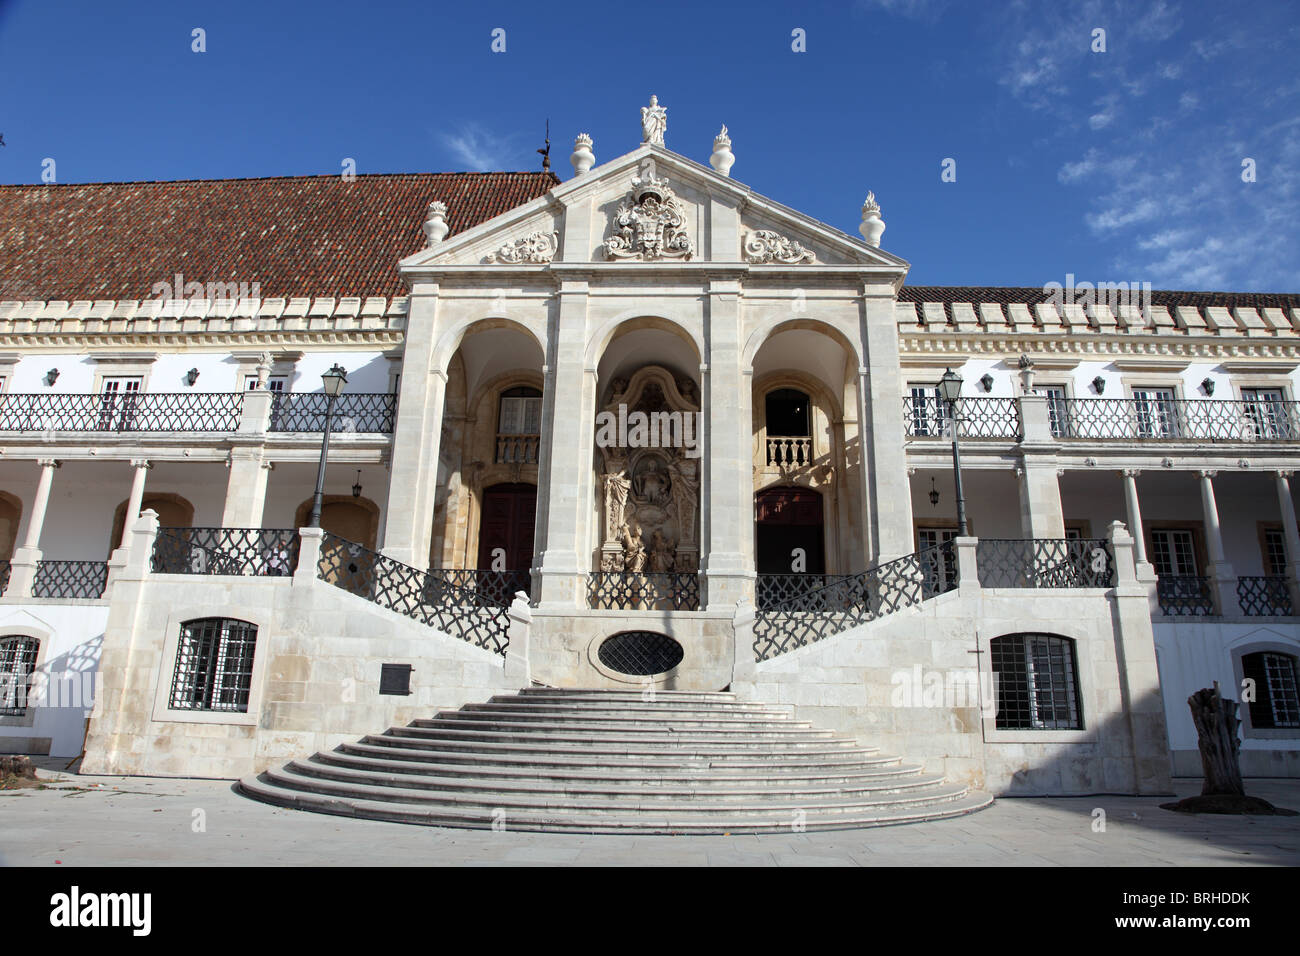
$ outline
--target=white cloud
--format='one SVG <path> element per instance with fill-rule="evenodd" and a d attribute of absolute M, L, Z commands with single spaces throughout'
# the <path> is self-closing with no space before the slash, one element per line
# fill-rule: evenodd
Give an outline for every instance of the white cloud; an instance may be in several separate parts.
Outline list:
<path fill-rule="evenodd" d="M 468 171 L 488 171 L 505 169 L 511 152 L 507 141 L 474 123 L 470 123 L 463 126 L 457 134 L 441 134 L 443 144 Z"/>
<path fill-rule="evenodd" d="M 1114 118 L 1114 114 L 1110 112 L 1092 114 L 1089 118 L 1089 125 L 1091 129 L 1096 130 L 1102 129 L 1110 125 Z"/>

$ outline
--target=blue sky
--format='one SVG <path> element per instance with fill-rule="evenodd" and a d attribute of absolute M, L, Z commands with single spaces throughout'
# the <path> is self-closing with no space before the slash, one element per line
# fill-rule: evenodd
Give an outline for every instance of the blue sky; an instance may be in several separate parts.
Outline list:
<path fill-rule="evenodd" d="M 1157 288 L 1300 292 L 1300 75 L 1293 64 L 1300 39 L 1300 6 L 1292 2 L 972 2 L 960 0 L 859 0 L 855 3 L 593 3 L 191 2 L 0 2 L 0 183 L 39 183 L 44 159 L 53 158 L 59 183 L 338 173 L 349 156 L 360 173 L 537 168 L 545 120 L 550 117 L 553 166 L 566 179 L 574 134 L 590 132 L 599 164 L 639 145 L 639 108 L 653 91 L 670 112 L 666 146 L 704 163 L 720 123 L 729 125 L 737 158 L 732 177 L 771 197 L 855 235 L 866 190 L 875 191 L 888 227 L 881 245 L 913 263 L 909 284 L 1041 286 L 1049 281 L 1147 281 Z M 195 27 L 206 31 L 206 53 L 190 50 Z M 492 53 L 492 30 L 505 29 L 506 52 Z M 791 50 L 794 29 L 806 31 L 806 53 Z M 941 181 L 944 159 L 955 159 L 956 182 Z M 1095 29 L 1105 29 L 1105 52 L 1092 52 Z M 1242 181 L 1245 159 L 1254 160 L 1255 182 Z"/>

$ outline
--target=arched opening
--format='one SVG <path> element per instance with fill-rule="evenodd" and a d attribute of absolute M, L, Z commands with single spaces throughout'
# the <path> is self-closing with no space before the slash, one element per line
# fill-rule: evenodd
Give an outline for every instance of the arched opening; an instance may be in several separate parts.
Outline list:
<path fill-rule="evenodd" d="M 813 489 L 790 486 L 777 486 L 762 490 L 755 495 L 755 538 L 756 569 L 759 574 L 821 573 L 825 571 L 824 522 L 822 495 Z"/>
<path fill-rule="evenodd" d="M 0 492 L 0 560 L 8 560 L 12 558 L 22 513 L 22 505 L 20 499 L 13 495 L 6 492 Z"/>
<path fill-rule="evenodd" d="M 524 483 L 500 483 L 484 489 L 482 495 L 482 505 L 479 531 L 478 568 L 484 570 L 529 572 L 533 562 L 536 515 L 537 489 L 535 485 Z"/>
<path fill-rule="evenodd" d="M 793 388 L 776 388 L 765 395 L 766 448 L 765 452 L 767 465 L 804 466 L 810 465 L 813 459 L 811 417 L 811 398 L 806 392 Z"/>
<path fill-rule="evenodd" d="M 355 498 L 337 495 L 324 495 L 323 499 L 320 526 L 325 531 L 370 550 L 374 550 L 377 537 L 379 510 L 375 503 L 364 497 Z M 310 516 L 313 500 L 307 499 L 298 506 L 295 516 L 295 528 L 305 527 Z"/>
<path fill-rule="evenodd" d="M 193 526 L 194 507 L 188 500 L 176 493 L 145 493 L 139 511 L 152 510 L 157 513 L 160 528 L 184 528 Z M 130 500 L 123 500 L 115 509 L 113 526 L 108 545 L 109 555 L 121 545 L 125 531 L 126 509 Z"/>

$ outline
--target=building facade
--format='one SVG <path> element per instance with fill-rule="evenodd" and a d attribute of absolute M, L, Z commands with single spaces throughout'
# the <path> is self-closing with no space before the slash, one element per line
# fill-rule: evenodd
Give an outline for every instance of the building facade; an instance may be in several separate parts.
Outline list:
<path fill-rule="evenodd" d="M 1214 681 L 1255 698 L 1243 704 L 1243 770 L 1252 775 L 1300 774 L 1298 530 L 1290 478 L 1300 447 L 1300 295 L 1200 293 L 1055 297 L 1042 289 L 908 287 L 908 262 L 883 250 L 880 206 L 868 198 L 859 240 L 766 198 L 735 180 L 725 127 L 705 166 L 667 148 L 652 103 L 639 148 L 597 166 L 589 136 L 575 141 L 572 175 L 491 173 L 0 188 L 0 568 L 0 670 L 10 674 L 0 747 L 84 759 L 87 772 L 238 776 L 387 726 L 522 686 L 730 689 L 912 757 L 953 779 L 1002 793 L 1164 792 L 1170 775 L 1200 772 L 1187 695 Z M 330 434 L 320 531 L 307 528 L 326 418 Z M 968 529 L 957 527 L 953 435 L 958 439 Z M 347 371 L 343 393 L 331 403 L 321 376 L 336 365 Z M 948 369 L 961 376 L 961 401 L 948 403 L 937 386 Z"/>

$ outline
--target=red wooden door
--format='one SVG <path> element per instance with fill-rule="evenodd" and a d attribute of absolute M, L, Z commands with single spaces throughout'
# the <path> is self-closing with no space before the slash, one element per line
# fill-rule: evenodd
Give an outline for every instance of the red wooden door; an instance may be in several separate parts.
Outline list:
<path fill-rule="evenodd" d="M 500 484 L 485 489 L 480 523 L 478 569 L 492 569 L 495 549 L 503 549 L 505 556 L 505 566 L 500 570 L 527 571 L 532 567 L 537 493 L 536 487 L 529 484 Z"/>

